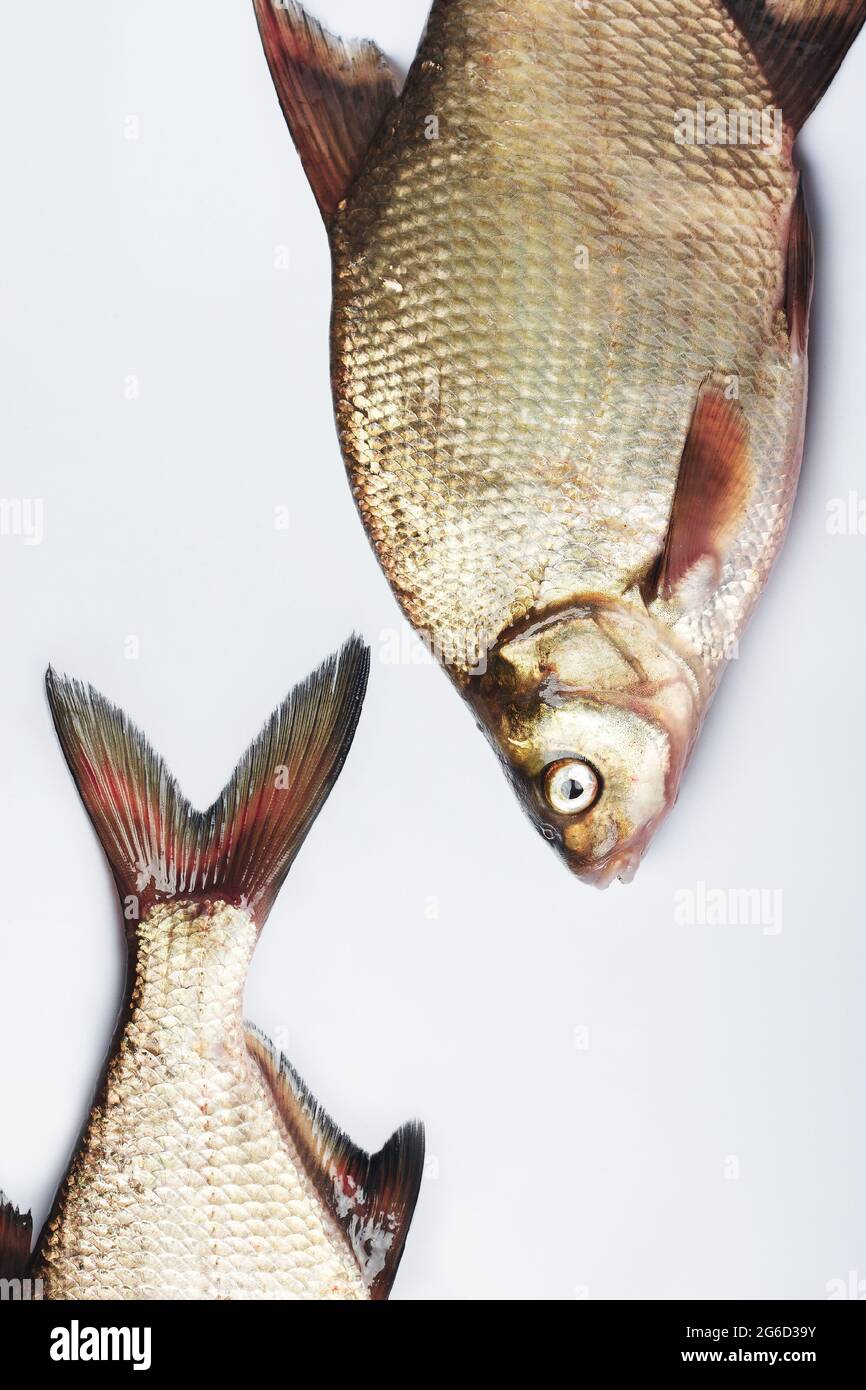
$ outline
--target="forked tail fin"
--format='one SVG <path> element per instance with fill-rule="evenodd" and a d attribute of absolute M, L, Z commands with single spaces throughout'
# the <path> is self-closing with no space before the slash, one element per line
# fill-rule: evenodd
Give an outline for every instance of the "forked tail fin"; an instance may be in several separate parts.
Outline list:
<path fill-rule="evenodd" d="M 355 637 L 289 694 L 245 754 L 217 801 L 204 813 L 191 808 L 165 764 L 125 715 L 91 688 L 48 671 L 46 682 L 51 712 L 68 765 L 110 864 L 122 900 L 137 899 L 139 917 L 156 901 L 182 897 L 207 897 L 245 904 L 261 927 L 305 837 L 335 783 L 351 745 L 364 696 L 369 668 L 369 649 Z"/>

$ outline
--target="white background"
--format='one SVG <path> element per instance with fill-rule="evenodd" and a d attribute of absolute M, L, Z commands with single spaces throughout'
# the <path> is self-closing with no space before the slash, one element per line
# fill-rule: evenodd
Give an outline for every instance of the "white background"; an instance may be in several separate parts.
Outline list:
<path fill-rule="evenodd" d="M 414 650 L 356 516 L 334 436 L 328 374 L 329 255 L 324 231 L 278 108 L 249 5 L 217 0 L 205 6 L 160 0 L 95 5 L 6 5 L 0 25 L 0 120 L 3 130 L 1 496 L 45 499 L 45 543 L 0 538 L 3 655 L 0 829 L 0 1184 L 41 1222 L 86 1110 L 121 994 L 121 931 L 112 885 L 53 735 L 41 685 L 46 662 L 93 682 L 141 724 L 196 804 L 209 804 L 258 726 L 291 685 L 358 627 L 374 646 L 369 697 L 345 773 L 295 865 L 258 949 L 247 991 L 247 1014 L 279 1039 L 308 1083 L 357 1142 L 376 1148 L 398 1122 L 417 1113 L 427 1122 L 430 1164 L 395 1298 L 826 1297 L 828 1281 L 866 1278 L 864 837 L 863 584 L 866 536 L 827 534 L 827 502 L 865 488 L 866 38 L 861 40 L 800 143 L 819 254 L 807 466 L 790 541 L 713 712 L 678 806 L 631 886 L 601 894 L 572 880 L 523 817 L 490 752 L 446 680 L 430 663 L 385 661 L 397 634 Z M 699 884 L 783 891 L 783 930 L 675 924 L 675 893 Z M 313 10 L 343 34 L 369 33 L 405 68 L 423 26 L 428 0 L 318 0 Z M 128 377 L 139 377 L 140 399 L 125 400 Z M 278 506 L 289 507 L 288 530 L 273 527 Z M 140 659 L 125 659 L 127 637 L 139 639 Z"/>

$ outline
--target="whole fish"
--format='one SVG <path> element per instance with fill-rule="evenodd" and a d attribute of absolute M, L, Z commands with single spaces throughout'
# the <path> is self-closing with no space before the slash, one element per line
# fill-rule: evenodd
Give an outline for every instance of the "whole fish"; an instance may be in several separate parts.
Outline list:
<path fill-rule="evenodd" d="M 827 87 L 866 16 L 864 0 L 437 0 L 402 93 L 374 45 L 335 40 L 290 0 L 253 0 L 265 50 L 283 109 L 327 226 L 333 257 L 332 376 L 341 446 L 365 528 L 405 614 L 436 652 L 487 734 L 532 821 L 578 875 L 599 885 L 632 876 L 651 837 L 672 805 L 714 692 L 783 542 L 794 499 L 803 447 L 813 252 L 804 196 L 792 154 L 795 135 Z"/>
<path fill-rule="evenodd" d="M 57 1299 L 386 1299 L 393 1283 L 419 1190 L 424 1150 L 423 1131 L 417 1123 L 404 1126 L 372 1157 L 356 1148 L 320 1107 L 290 1065 L 242 1016 L 245 978 L 257 939 L 289 867 L 340 772 L 353 738 L 367 682 L 369 652 L 354 639 L 290 694 L 243 758 L 217 802 L 204 814 L 191 809 L 164 765 L 123 714 L 91 689 L 48 673 L 47 686 L 55 725 L 72 774 L 109 860 L 123 905 L 129 955 L 127 987 L 116 1034 L 85 1131 L 31 1258 L 29 1217 L 0 1204 L 0 1272 L 42 1280 L 44 1296 Z"/>

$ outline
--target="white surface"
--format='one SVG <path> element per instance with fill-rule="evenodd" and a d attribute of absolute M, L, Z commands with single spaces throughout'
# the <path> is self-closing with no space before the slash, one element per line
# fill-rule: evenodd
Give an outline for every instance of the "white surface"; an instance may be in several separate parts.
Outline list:
<path fill-rule="evenodd" d="M 0 24 L 0 105 L 4 145 L 1 496 L 45 499 L 45 543 L 0 538 L 3 628 L 0 968 L 0 1184 L 40 1222 L 82 1121 L 120 997 L 121 929 L 108 874 L 55 742 L 40 683 L 46 662 L 92 681 L 143 727 L 196 803 L 209 803 L 259 725 L 287 690 L 356 626 L 375 649 L 369 698 L 345 773 L 293 870 L 257 952 L 247 994 L 248 1015 L 276 1036 L 310 1085 L 358 1142 L 376 1147 L 404 1117 L 423 1116 L 439 1174 L 426 1179 L 396 1298 L 825 1297 L 828 1280 L 866 1277 L 863 863 L 863 536 L 827 534 L 827 501 L 863 489 L 866 172 L 866 38 L 856 48 L 800 143 L 820 255 L 808 463 L 789 545 L 715 707 L 677 809 L 632 885 L 600 894 L 572 880 L 526 821 L 467 712 L 431 664 L 386 664 L 389 632 L 412 644 L 354 512 L 333 429 L 327 362 L 329 259 L 324 231 L 279 112 L 248 4 L 104 3 L 67 7 L 7 6 Z M 696 884 L 783 891 L 783 929 L 676 925 L 675 893 Z M 319 0 L 314 11 L 344 34 L 367 32 L 407 66 L 423 25 L 427 0 Z M 289 507 L 289 530 L 274 530 L 274 508 Z M 125 400 L 126 378 L 140 377 L 140 400 Z M 140 659 L 125 659 L 127 637 L 140 639 Z"/>

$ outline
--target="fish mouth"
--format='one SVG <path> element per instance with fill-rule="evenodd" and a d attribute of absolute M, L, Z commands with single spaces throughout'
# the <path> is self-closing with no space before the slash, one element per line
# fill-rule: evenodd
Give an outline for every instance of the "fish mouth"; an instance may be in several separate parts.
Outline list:
<path fill-rule="evenodd" d="M 570 855 L 566 852 L 563 857 L 570 871 L 584 882 L 599 889 L 604 890 L 617 880 L 625 884 L 632 883 L 642 859 L 643 853 L 642 848 L 633 848 L 612 853 L 607 859 L 596 865 L 587 865 L 586 861 Z"/>

